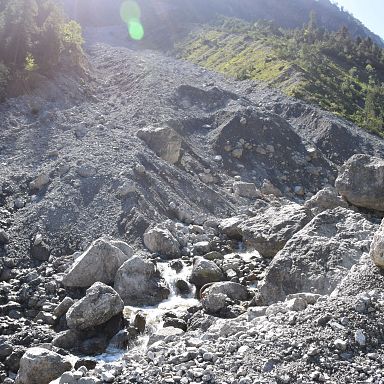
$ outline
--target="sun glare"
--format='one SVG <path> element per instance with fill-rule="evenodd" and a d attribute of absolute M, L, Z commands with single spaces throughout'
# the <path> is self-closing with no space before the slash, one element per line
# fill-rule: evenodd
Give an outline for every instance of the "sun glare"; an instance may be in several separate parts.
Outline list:
<path fill-rule="evenodd" d="M 128 0 L 123 2 L 120 8 L 120 15 L 122 20 L 126 23 L 130 37 L 134 40 L 141 40 L 144 36 L 144 28 L 140 20 L 141 14 L 140 6 L 136 2 L 132 0 Z"/>

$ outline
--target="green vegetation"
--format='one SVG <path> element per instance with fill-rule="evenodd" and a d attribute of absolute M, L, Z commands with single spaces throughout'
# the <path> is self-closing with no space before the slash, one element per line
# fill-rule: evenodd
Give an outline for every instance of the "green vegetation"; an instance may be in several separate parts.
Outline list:
<path fill-rule="evenodd" d="M 337 32 L 330 32 L 317 27 L 315 14 L 311 13 L 308 24 L 303 29 L 284 30 L 275 26 L 270 22 L 262 21 L 252 24 L 237 19 L 219 18 L 216 24 L 204 27 L 202 31 L 193 33 L 187 40 L 176 47 L 181 57 L 213 70 L 218 71 L 241 80 L 248 79 L 262 80 L 272 86 L 277 87 L 287 94 L 318 105 L 325 109 L 340 115 L 371 131 L 384 137 L 384 50 L 374 44 L 370 38 L 362 39 L 353 39 L 345 26 Z"/>
<path fill-rule="evenodd" d="M 0 0 L 0 97 L 4 97 L 7 85 L 12 79 L 22 79 L 27 80 L 31 72 L 37 71 L 46 75 L 56 70 L 62 65 L 71 65 L 79 68 L 83 56 L 82 47 L 83 42 L 80 25 L 73 21 L 67 21 L 54 0 Z"/>

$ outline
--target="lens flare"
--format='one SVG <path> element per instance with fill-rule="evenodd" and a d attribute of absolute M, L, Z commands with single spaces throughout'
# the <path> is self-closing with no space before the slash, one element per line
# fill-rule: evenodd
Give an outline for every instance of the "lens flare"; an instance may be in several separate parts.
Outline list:
<path fill-rule="evenodd" d="M 120 9 L 120 15 L 122 20 L 127 24 L 128 30 L 130 37 L 134 40 L 141 40 L 144 36 L 144 28 L 140 20 L 141 14 L 141 10 L 139 6 L 136 1 L 131 0 L 127 0 L 122 3 Z"/>
<path fill-rule="evenodd" d="M 135 40 L 141 40 L 144 36 L 144 29 L 142 25 L 139 20 L 131 19 L 128 24 L 128 29 L 130 37 Z"/>
<path fill-rule="evenodd" d="M 120 15 L 123 21 L 128 24 L 129 20 L 135 19 L 139 20 L 141 16 L 141 11 L 139 6 L 136 2 L 132 0 L 127 0 L 129 1 L 125 1 L 121 4 L 120 11 Z"/>

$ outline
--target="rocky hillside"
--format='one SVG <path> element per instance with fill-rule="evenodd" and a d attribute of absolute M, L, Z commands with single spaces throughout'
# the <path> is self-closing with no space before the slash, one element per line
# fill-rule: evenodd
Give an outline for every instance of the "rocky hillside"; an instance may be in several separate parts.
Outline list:
<path fill-rule="evenodd" d="M 147 33 L 147 42 L 152 41 L 157 35 L 159 44 L 162 39 L 164 44 L 173 39 L 179 40 L 181 31 L 190 31 L 193 24 L 202 24 L 211 22 L 219 15 L 238 18 L 251 22 L 259 20 L 270 20 L 284 28 L 300 28 L 307 23 L 310 12 L 314 11 L 318 16 L 320 25 L 329 31 L 337 31 L 343 24 L 349 29 L 354 37 L 369 37 L 376 43 L 383 46 L 383 40 L 372 32 L 345 10 L 328 0 L 212 0 L 208 1 L 202 0 L 136 0 L 140 7 L 144 26 Z M 122 0 L 113 0 L 106 2 L 102 0 L 60 0 L 70 17 L 75 18 L 84 25 L 91 26 L 102 26 L 115 25 L 121 23 L 119 10 Z"/>
<path fill-rule="evenodd" d="M 188 63 L 151 51 L 123 45 L 119 28 L 101 28 L 86 33 L 89 72 L 84 77 L 63 75 L 46 82 L 30 94 L 10 99 L 0 105 L 0 161 L 3 166 L 0 178 L 0 380 L 6 384 L 101 383 L 316 383 L 380 382 L 384 379 L 383 360 L 383 229 L 380 225 L 384 210 L 383 181 L 384 141 L 339 118 L 249 80 L 238 82 Z"/>

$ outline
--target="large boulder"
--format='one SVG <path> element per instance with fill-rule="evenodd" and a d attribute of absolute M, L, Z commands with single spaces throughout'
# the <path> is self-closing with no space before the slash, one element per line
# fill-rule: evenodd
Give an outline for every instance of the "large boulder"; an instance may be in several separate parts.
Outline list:
<path fill-rule="evenodd" d="M 154 263 L 139 256 L 134 256 L 123 264 L 117 272 L 115 281 L 114 288 L 120 295 L 126 305 L 131 305 L 135 306 L 144 305 L 154 305 L 159 303 L 168 297 L 170 293 L 169 287 L 165 280 L 161 276 Z"/>
<path fill-rule="evenodd" d="M 340 196 L 338 194 L 335 188 L 331 187 L 325 187 L 305 202 L 304 207 L 312 210 L 316 214 L 328 209 L 332 209 L 337 207 L 341 207 L 348 208 L 348 203 Z"/>
<path fill-rule="evenodd" d="M 112 288 L 100 282 L 97 282 L 90 287 L 86 292 L 86 296 L 71 306 L 66 314 L 67 323 L 69 328 L 75 330 L 86 330 L 105 323 L 117 314 L 122 313 L 124 308 L 124 304 L 118 293 Z"/>
<path fill-rule="evenodd" d="M 341 207 L 325 211 L 317 216 L 300 231 L 293 236 L 276 256 L 266 270 L 264 279 L 259 286 L 262 301 L 267 304 L 285 300 L 287 294 L 301 292 L 313 292 L 321 294 L 329 294 L 334 290 L 338 283 L 369 249 L 373 234 L 377 226 L 373 224 L 360 214 Z"/>
<path fill-rule="evenodd" d="M 231 237 L 241 237 L 248 248 L 256 249 L 263 257 L 271 257 L 275 256 L 277 252 L 281 250 L 288 240 L 311 220 L 313 216 L 310 210 L 294 203 L 279 205 L 268 205 L 260 208 L 259 212 L 256 217 L 248 218 L 243 217 L 226 219 L 222 221 L 219 227 L 221 231 Z"/>
<path fill-rule="evenodd" d="M 133 250 L 129 245 L 121 241 L 115 241 L 103 237 L 93 242 L 89 248 L 80 256 L 75 261 L 66 274 L 63 279 L 63 284 L 68 287 L 89 287 L 94 283 L 98 281 L 107 284 L 113 283 L 117 271 L 121 265 L 133 255 Z"/>
<path fill-rule="evenodd" d="M 168 229 L 162 228 L 157 226 L 153 228 L 148 229 L 144 234 L 143 240 L 145 245 L 151 252 L 158 253 L 170 259 L 175 258 L 180 256 L 180 245 L 178 241 Z"/>
<path fill-rule="evenodd" d="M 178 162 L 180 155 L 181 146 L 182 142 L 181 137 L 172 129 L 167 127 L 151 128 L 143 128 L 137 132 L 137 136 L 145 142 L 159 157 L 168 162 L 174 164 Z"/>
<path fill-rule="evenodd" d="M 341 168 L 335 184 L 337 191 L 350 203 L 357 206 L 380 211 L 384 211 L 384 160 L 382 159 L 363 154 L 359 154 L 351 157 Z"/>
<path fill-rule="evenodd" d="M 245 301 L 248 297 L 248 291 L 245 286 L 238 283 L 230 282 L 220 282 L 212 284 L 208 289 L 204 292 L 204 295 L 215 294 L 223 294 L 232 300 Z"/>
<path fill-rule="evenodd" d="M 384 269 L 384 220 L 383 220 L 378 230 L 375 234 L 371 245 L 370 252 L 370 256 L 375 265 L 383 269 Z"/>
<path fill-rule="evenodd" d="M 17 384 L 47 384 L 61 376 L 66 371 L 71 370 L 72 366 L 70 362 L 66 360 L 64 356 L 47 349 L 35 347 L 27 350 L 20 360 L 20 367 L 15 382 Z"/>
<path fill-rule="evenodd" d="M 214 283 L 201 293 L 202 297 L 201 300 L 203 307 L 206 311 L 208 313 L 214 314 L 226 308 L 228 302 L 237 301 L 243 301 L 247 300 L 248 296 L 248 291 L 246 287 L 240 284 L 232 282 L 220 282 L 218 283 Z"/>
<path fill-rule="evenodd" d="M 224 280 L 224 275 L 222 271 L 215 262 L 205 259 L 201 257 L 196 257 L 194 261 L 192 272 L 190 278 L 190 282 L 198 287 L 201 287 L 208 283 L 217 282 Z"/>

